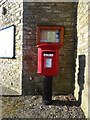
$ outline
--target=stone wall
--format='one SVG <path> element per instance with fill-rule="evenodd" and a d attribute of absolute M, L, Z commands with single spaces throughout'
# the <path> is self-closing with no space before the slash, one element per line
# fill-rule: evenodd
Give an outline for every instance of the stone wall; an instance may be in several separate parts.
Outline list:
<path fill-rule="evenodd" d="M 74 94 L 79 103 L 79 106 L 80 104 L 87 118 L 90 113 L 88 111 L 88 89 L 90 89 L 89 86 L 90 88 L 89 83 L 89 79 L 88 75 L 89 77 L 88 71 L 89 67 L 88 69 L 89 59 L 89 51 L 88 47 L 89 47 L 88 27 L 89 29 L 88 20 L 89 22 L 88 17 L 88 3 L 84 2 L 79 2 L 77 10 L 77 38 L 78 36 L 77 43 L 77 53 L 76 66 L 75 81 L 75 90 Z"/>
<path fill-rule="evenodd" d="M 19 94 L 22 94 L 22 43 L 23 45 L 22 41 L 23 35 L 22 37 L 23 27 L 23 4 L 22 0 L 16 0 L 12 1 L 6 0 L 7 1 L 3 3 L 0 8 L 2 11 L 2 7 L 5 7 L 7 11 L 6 15 L 3 15 L 1 11 L 0 14 L 0 29 L 14 24 L 15 26 L 15 30 L 16 28 L 15 33 L 15 58 L 13 59 L 4 59 L 0 58 L 0 83 L 7 87 L 8 87 L 12 90 L 16 91 L 18 95 Z"/>
<path fill-rule="evenodd" d="M 90 73 L 89 75 L 90 71 L 90 1 L 88 4 L 88 116 L 90 119 Z"/>
<path fill-rule="evenodd" d="M 42 92 L 42 85 L 43 77 L 38 75 L 37 72 L 37 55 L 36 38 L 36 29 L 38 24 L 45 25 L 60 25 L 64 26 L 64 40 L 63 45 L 59 52 L 59 75 L 55 76 L 53 79 L 53 94 L 69 94 L 73 92 L 74 88 L 74 61 L 75 63 L 74 58 L 74 30 L 75 26 L 74 17 L 74 3 L 73 3 L 51 2 L 44 3 L 38 2 L 40 3 L 34 2 L 24 2 L 24 18 L 23 37 L 24 39 L 23 44 L 24 42 L 23 51 L 23 93 L 26 94 L 41 94 Z"/>
<path fill-rule="evenodd" d="M 73 92 L 74 90 L 74 96 L 75 96 L 82 108 L 86 116 L 90 118 L 90 83 L 89 79 L 90 77 L 89 73 L 90 69 L 90 42 L 89 40 L 90 36 L 90 32 L 89 30 L 90 24 L 89 20 L 90 16 L 90 2 L 88 3 L 79 2 L 77 9 L 79 11 L 76 11 L 76 8 L 75 3 L 69 3 L 47 2 L 43 3 L 39 2 L 24 2 L 24 4 L 22 0 L 15 0 L 12 2 L 8 0 L 6 0 L 0 7 L 0 29 L 11 25 L 14 24 L 16 29 L 15 34 L 15 58 L 13 59 L 4 59 L 0 58 L 0 84 L 2 84 L 7 87 L 8 87 L 12 90 L 16 91 L 18 95 L 22 94 L 22 90 L 24 95 L 25 94 L 42 94 L 42 87 L 43 77 L 38 75 L 37 72 L 37 55 L 36 38 L 37 33 L 36 32 L 37 26 L 38 24 L 43 25 L 60 25 L 64 26 L 64 38 L 63 45 L 59 52 L 59 75 L 53 77 L 53 94 L 68 94 L 73 93 Z M 7 11 L 6 15 L 2 15 L 2 7 L 5 7 Z M 76 59 L 76 73 L 74 70 L 75 68 L 75 57 Z M 76 30 L 76 23 L 77 25 L 77 33 Z M 75 72 L 75 76 L 74 77 L 74 72 Z M 75 86 L 74 87 L 74 83 L 75 82 Z M 75 81 L 74 80 L 75 77 Z"/>

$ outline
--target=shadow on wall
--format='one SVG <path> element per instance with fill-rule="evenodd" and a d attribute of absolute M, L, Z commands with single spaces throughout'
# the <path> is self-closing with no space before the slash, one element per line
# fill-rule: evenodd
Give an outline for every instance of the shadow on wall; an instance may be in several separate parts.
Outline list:
<path fill-rule="evenodd" d="M 61 105 L 64 106 L 62 105 L 73 106 L 80 106 L 82 102 L 82 92 L 84 88 L 84 82 L 85 84 L 84 75 L 85 69 L 86 59 L 85 55 L 79 55 L 79 67 L 78 80 L 79 89 L 78 96 L 78 101 L 73 100 L 75 101 L 73 101 L 69 100 L 69 97 L 71 96 L 66 97 L 68 98 L 67 101 L 55 100 L 53 100 L 53 104 L 55 105 L 59 105 L 57 106 Z"/>
<path fill-rule="evenodd" d="M 82 91 L 84 88 L 84 83 L 85 83 L 84 79 L 85 65 L 86 61 L 85 63 L 86 59 L 85 55 L 79 55 L 79 67 L 78 80 L 79 89 L 78 96 L 78 104 L 80 107 L 82 100 Z"/>

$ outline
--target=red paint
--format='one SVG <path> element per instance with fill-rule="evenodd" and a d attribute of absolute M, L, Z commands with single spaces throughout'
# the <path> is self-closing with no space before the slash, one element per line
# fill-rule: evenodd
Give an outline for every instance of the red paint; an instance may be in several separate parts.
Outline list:
<path fill-rule="evenodd" d="M 60 43 L 59 43 L 54 42 L 49 44 L 54 44 L 58 45 L 59 44 L 61 47 L 63 44 L 63 39 L 64 27 L 62 26 L 39 26 L 38 24 L 37 29 L 37 45 L 41 44 L 45 43 L 43 44 L 48 44 L 48 42 L 44 42 L 40 43 L 40 30 L 43 30 L 41 29 L 46 30 L 60 30 Z"/>
<path fill-rule="evenodd" d="M 58 74 L 59 70 L 59 49 L 56 44 L 55 46 L 54 44 L 52 45 L 47 44 L 49 45 L 43 45 L 45 44 L 41 45 L 43 44 L 39 45 L 38 46 L 38 71 L 37 69 L 38 73 L 39 74 L 45 76 L 53 76 L 57 74 Z M 46 68 L 46 60 L 47 58 L 52 59 L 52 67 L 50 68 Z M 44 56 L 44 54 L 53 54 L 53 56 Z"/>
<path fill-rule="evenodd" d="M 60 49 L 62 44 L 63 46 L 63 27 L 61 26 L 38 26 L 37 29 L 37 39 L 38 55 L 38 71 L 37 69 L 38 74 L 45 76 L 53 76 L 58 74 L 59 70 L 59 47 Z M 53 43 L 51 42 L 52 43 L 44 42 L 40 43 L 40 31 L 41 29 L 54 30 L 60 30 L 60 43 L 54 42 Z"/>

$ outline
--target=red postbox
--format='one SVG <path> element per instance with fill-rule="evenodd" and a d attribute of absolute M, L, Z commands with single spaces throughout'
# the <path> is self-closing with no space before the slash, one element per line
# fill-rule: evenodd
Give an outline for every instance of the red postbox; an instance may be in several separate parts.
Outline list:
<path fill-rule="evenodd" d="M 37 69 L 38 74 L 42 75 L 43 77 L 44 75 L 43 80 L 43 86 L 42 101 L 43 103 L 48 105 L 52 104 L 52 76 L 57 75 L 59 71 L 59 49 L 63 44 L 63 33 L 64 29 L 63 26 L 37 26 L 37 39 L 38 55 L 38 71 Z"/>
<path fill-rule="evenodd" d="M 58 74 L 59 70 L 59 49 L 63 44 L 63 26 L 38 26 L 37 29 L 37 39 L 38 55 L 38 68 L 37 72 L 41 75 L 46 76 L 53 76 Z"/>

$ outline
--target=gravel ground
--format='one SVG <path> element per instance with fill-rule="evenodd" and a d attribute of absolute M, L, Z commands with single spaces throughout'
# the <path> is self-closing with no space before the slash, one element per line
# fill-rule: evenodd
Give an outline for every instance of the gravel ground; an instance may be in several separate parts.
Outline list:
<path fill-rule="evenodd" d="M 0 96 L 0 101 L 2 104 L 2 118 L 7 118 L 5 119 L 12 118 L 17 119 L 22 118 L 20 119 L 26 118 L 24 119 L 29 118 L 44 118 L 42 119 L 46 118 L 50 118 L 54 119 L 59 118 L 60 120 L 64 118 L 68 119 L 69 117 L 69 119 L 72 118 L 70 119 L 76 118 L 76 120 L 78 119 L 82 120 L 86 120 L 86 119 L 83 112 L 80 107 L 79 107 L 77 103 L 72 95 L 68 95 L 70 96 L 54 96 L 52 97 L 53 101 L 52 105 L 43 105 L 42 102 L 42 96 L 23 96 L 9 97 L 11 96 L 3 97 L 5 96 L 1 97 Z"/>

